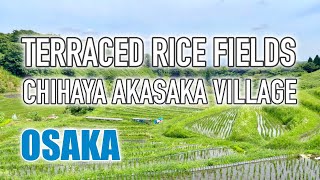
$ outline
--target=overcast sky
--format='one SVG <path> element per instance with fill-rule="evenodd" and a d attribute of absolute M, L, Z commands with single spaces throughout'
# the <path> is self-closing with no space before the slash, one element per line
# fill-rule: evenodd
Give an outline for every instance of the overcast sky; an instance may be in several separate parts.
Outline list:
<path fill-rule="evenodd" d="M 49 1 L 31 0 L 25 1 L 7 0 L 1 2 L 0 11 L 0 32 L 10 32 L 15 29 L 29 29 L 43 33 L 50 33 L 66 35 L 78 35 L 82 36 L 95 35 L 137 35 L 145 37 L 156 35 L 202 35 L 211 36 L 226 35 L 230 36 L 235 35 L 254 35 L 261 36 L 265 35 L 280 36 L 285 36 L 289 35 L 296 38 L 298 45 L 298 59 L 305 60 L 310 56 L 314 57 L 316 54 L 320 54 L 320 0 L 314 0 L 303 1 L 299 0 L 193 0 L 126 0 L 109 1 L 107 0 L 86 1 L 82 0 L 63 0 Z"/>

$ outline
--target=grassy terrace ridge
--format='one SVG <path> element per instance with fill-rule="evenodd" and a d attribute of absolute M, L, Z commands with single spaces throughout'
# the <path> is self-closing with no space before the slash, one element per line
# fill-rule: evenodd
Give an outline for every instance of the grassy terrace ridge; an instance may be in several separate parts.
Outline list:
<path fill-rule="evenodd" d="M 320 71 L 306 73 L 299 77 L 299 105 L 295 106 L 216 106 L 212 104 L 205 106 L 100 106 L 83 114 L 73 115 L 63 107 L 27 106 L 22 103 L 19 94 L 15 92 L 19 86 L 20 79 L 0 68 L 2 79 L 1 83 L 6 84 L 6 93 L 0 95 L 0 111 L 2 118 L 0 124 L 0 177 L 20 179 L 68 179 L 105 177 L 114 178 L 121 178 L 130 176 L 134 174 L 138 177 L 146 178 L 148 174 L 165 174 L 171 172 L 190 174 L 192 169 L 199 169 L 208 167 L 242 162 L 285 155 L 295 156 L 311 153 L 320 156 Z M 71 163 L 59 162 L 49 163 L 41 160 L 31 163 L 24 162 L 20 156 L 19 144 L 21 131 L 27 128 L 35 128 L 40 130 L 48 128 L 114 128 L 118 130 L 122 160 L 120 163 L 109 164 L 97 163 Z M 160 117 L 164 117 L 164 122 L 156 125 L 150 125 L 138 123 L 130 120 L 135 117 L 142 117 L 154 119 Z M 134 72 L 121 71 L 124 77 L 143 72 L 147 72 L 141 76 L 155 77 L 152 71 L 143 68 Z M 123 121 L 102 121 L 85 119 L 86 116 L 93 116 L 123 118 Z M 297 163 L 306 168 L 313 168 L 318 165 L 303 161 L 288 160 L 288 168 L 293 168 L 292 163 Z M 261 164 L 267 168 L 279 166 L 276 161 L 274 165 L 266 162 Z M 47 117 L 54 113 L 58 118 L 53 120 Z M 13 114 L 17 114 L 18 120 L 10 119 Z M 76 71 L 78 76 L 85 71 Z M 214 172 L 216 176 L 224 170 Z"/>

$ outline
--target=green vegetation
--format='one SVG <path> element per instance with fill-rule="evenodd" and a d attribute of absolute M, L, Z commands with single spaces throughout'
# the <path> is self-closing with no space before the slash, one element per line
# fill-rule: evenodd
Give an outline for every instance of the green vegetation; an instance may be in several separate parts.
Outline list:
<path fill-rule="evenodd" d="M 220 113 L 216 115 L 212 115 L 209 117 L 204 118 L 195 122 L 194 122 L 188 126 L 188 129 L 195 132 L 206 135 L 206 136 L 211 137 L 226 139 L 231 133 L 233 125 L 236 119 L 238 109 L 230 109 L 228 110 Z"/>
<path fill-rule="evenodd" d="M 20 88 L 20 79 L 14 76 L 10 73 L 3 69 L 3 67 L 0 67 L 0 93 L 15 92 L 19 90 Z"/>
<path fill-rule="evenodd" d="M 73 115 L 83 115 L 94 110 L 94 107 L 86 106 L 88 107 L 84 106 L 68 106 L 65 111 L 66 113 L 70 112 Z"/>
<path fill-rule="evenodd" d="M 41 121 L 43 118 L 37 113 L 39 112 L 30 112 L 27 114 L 27 118 L 29 118 L 34 121 Z"/>
<path fill-rule="evenodd" d="M 129 179 L 172 178 L 188 179 L 188 177 L 216 179 L 238 177 L 258 177 L 262 178 L 267 177 L 278 179 L 285 177 L 292 177 L 296 179 L 313 179 L 314 175 L 319 174 L 319 162 L 302 159 L 293 158 L 300 154 L 307 154 L 320 155 L 320 75 L 318 58 L 311 58 L 306 62 L 302 62 L 290 69 L 279 68 L 267 69 L 229 69 L 224 67 L 220 68 L 192 69 L 150 69 L 150 56 L 146 55 L 147 60 L 144 67 L 132 69 L 127 68 L 121 69 L 47 69 L 27 70 L 21 67 L 21 51 L 17 43 L 21 34 L 37 34 L 32 31 L 16 31 L 8 34 L 0 34 L 0 164 L 0 179 L 87 179 L 92 178 Z M 185 77 L 199 76 L 208 80 L 213 76 L 230 76 L 259 78 L 264 77 L 294 76 L 299 78 L 299 106 L 215 106 L 212 102 L 210 105 L 170 106 L 153 105 L 149 106 L 98 106 L 90 107 L 68 106 L 26 106 L 21 101 L 19 89 L 21 79 L 26 76 L 42 76 L 99 77 L 105 79 L 107 88 L 110 88 L 115 78 L 128 77 Z M 118 129 L 122 161 L 115 163 L 79 163 L 57 162 L 51 163 L 41 160 L 31 163 L 23 161 L 20 156 L 20 137 L 22 130 L 28 128 L 35 128 L 41 130 L 48 128 L 85 128 Z M 159 124 L 144 124 L 132 121 L 132 118 L 146 118 L 155 119 L 163 116 L 164 122 Z M 122 121 L 113 121 L 91 120 L 84 118 L 87 116 L 94 116 L 116 118 L 122 118 Z M 13 114 L 18 117 L 13 121 Z"/>

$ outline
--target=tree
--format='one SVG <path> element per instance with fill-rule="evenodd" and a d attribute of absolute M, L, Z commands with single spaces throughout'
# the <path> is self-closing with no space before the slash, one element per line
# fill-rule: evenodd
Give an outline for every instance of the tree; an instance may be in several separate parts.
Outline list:
<path fill-rule="evenodd" d="M 185 76 L 188 77 L 194 77 L 196 74 L 196 72 L 192 69 L 189 68 L 185 70 Z"/>
<path fill-rule="evenodd" d="M 29 70 L 26 70 L 23 65 L 23 51 L 22 47 L 19 42 L 19 38 L 23 35 L 31 35 L 36 34 L 36 33 L 30 30 L 15 30 L 11 33 L 7 34 L 0 33 L 0 66 L 4 67 L 4 69 L 8 71 L 17 76 L 23 77 L 24 76 L 28 75 Z"/>
<path fill-rule="evenodd" d="M 313 72 L 319 69 L 319 68 L 315 63 L 311 62 L 308 62 L 304 64 L 303 63 L 302 68 L 309 73 Z"/>
<path fill-rule="evenodd" d="M 317 54 L 316 57 L 315 57 L 313 62 L 317 65 L 320 66 L 320 58 Z"/>
<path fill-rule="evenodd" d="M 178 68 L 173 68 L 175 69 L 170 69 L 170 71 L 169 72 L 171 77 L 178 77 L 183 76 L 183 74 L 182 70 Z"/>
<path fill-rule="evenodd" d="M 10 40 L 9 36 L 6 34 L 0 33 L 0 44 L 3 43 L 9 42 Z M 1 49 L 0 48 L 0 50 L 1 50 Z"/>
<path fill-rule="evenodd" d="M 210 69 L 208 68 L 206 68 L 205 73 L 205 79 L 206 81 L 210 81 L 211 76 Z"/>
<path fill-rule="evenodd" d="M 161 68 L 156 68 L 158 69 L 154 69 L 153 72 L 155 72 L 159 77 L 163 77 L 165 74 L 165 70 Z"/>
<path fill-rule="evenodd" d="M 144 59 L 144 65 L 147 67 L 151 67 L 152 66 L 151 61 L 151 55 L 149 54 L 145 54 Z"/>
<path fill-rule="evenodd" d="M 308 62 L 313 62 L 313 59 L 310 57 L 309 56 Z"/>
<path fill-rule="evenodd" d="M 87 76 L 90 77 L 96 77 L 97 75 L 97 71 L 93 70 L 94 69 L 89 69 L 87 73 Z"/>
<path fill-rule="evenodd" d="M 14 42 L 18 42 L 20 41 L 20 37 L 24 35 L 35 35 L 39 34 L 31 30 L 14 30 L 11 34 L 11 41 Z"/>
<path fill-rule="evenodd" d="M 2 54 L 0 51 L 0 65 L 2 61 L 3 63 L 5 56 L 5 54 Z"/>
<path fill-rule="evenodd" d="M 72 76 L 70 77 L 75 76 L 75 71 L 74 70 L 69 68 L 66 68 L 61 70 L 61 74 L 68 76 Z"/>
<path fill-rule="evenodd" d="M 4 55 L 0 58 L 0 66 L 2 66 L 7 70 L 13 74 L 19 76 L 25 76 L 27 72 L 25 68 L 24 68 L 22 64 L 23 58 L 22 48 L 19 43 L 8 42 L 3 46 L 1 46 L 1 50 L 4 51 Z"/>

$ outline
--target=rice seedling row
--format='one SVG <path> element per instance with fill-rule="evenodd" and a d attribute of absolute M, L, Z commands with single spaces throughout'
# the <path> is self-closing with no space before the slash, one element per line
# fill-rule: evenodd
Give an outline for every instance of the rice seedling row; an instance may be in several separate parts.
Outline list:
<path fill-rule="evenodd" d="M 320 162 L 308 159 L 300 158 L 302 159 L 293 158 L 289 158 L 286 156 L 282 156 L 278 157 L 268 158 L 258 160 L 242 162 L 238 163 L 221 165 L 206 167 L 199 168 L 193 169 L 188 172 L 181 171 L 177 170 L 170 170 L 159 172 L 147 172 L 139 174 L 127 175 L 120 175 L 114 176 L 118 179 L 131 179 L 144 178 L 163 179 L 167 178 L 182 179 L 319 179 L 320 169 Z M 99 177 L 103 178 L 107 177 L 109 178 L 113 176 L 101 175 Z"/>
<path fill-rule="evenodd" d="M 235 108 L 234 109 L 228 110 L 213 116 L 207 117 L 195 122 L 187 127 L 187 129 L 207 136 L 210 137 L 215 137 L 224 139 L 228 137 L 231 133 L 233 124 L 236 119 L 237 114 L 239 109 Z"/>
<path fill-rule="evenodd" d="M 104 162 L 98 163 L 91 162 L 87 163 L 86 162 L 72 163 L 64 163 L 66 164 L 55 163 L 49 164 L 51 163 L 43 164 L 45 163 L 23 164 L 18 165 L 15 163 L 9 163 L 5 166 L 0 168 L 0 175 L 5 175 L 5 172 L 9 173 L 9 176 L 23 177 L 28 176 L 35 175 L 39 172 L 45 172 L 53 175 L 67 173 L 75 173 L 79 171 L 93 171 L 91 172 L 103 171 L 113 169 L 117 169 L 136 168 L 140 166 L 150 166 L 158 164 L 165 164 L 171 162 L 183 162 L 203 160 L 208 159 L 221 157 L 229 155 L 233 153 L 233 151 L 229 149 L 221 148 L 210 148 L 208 149 L 196 150 L 183 152 L 175 154 L 160 156 L 149 158 L 145 158 L 125 160 L 121 162 L 117 163 Z"/>
<path fill-rule="evenodd" d="M 285 132 L 285 129 L 281 126 L 283 125 L 273 123 L 269 120 L 261 115 L 260 113 L 256 112 L 258 127 L 257 125 L 257 129 L 259 133 L 262 137 L 269 138 L 273 138 L 277 137 L 281 135 Z"/>

